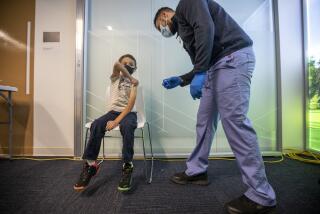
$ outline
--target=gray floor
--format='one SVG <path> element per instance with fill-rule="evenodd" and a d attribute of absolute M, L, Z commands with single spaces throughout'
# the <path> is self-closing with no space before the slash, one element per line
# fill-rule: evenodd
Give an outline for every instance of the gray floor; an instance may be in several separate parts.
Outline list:
<path fill-rule="evenodd" d="M 144 182 L 143 161 L 135 161 L 134 186 L 130 193 L 125 194 L 117 192 L 117 185 L 120 175 L 121 161 L 107 161 L 103 163 L 102 168 L 98 176 L 94 178 L 89 188 L 81 193 L 74 192 L 72 187 L 81 170 L 81 161 L 42 161 L 16 160 L 11 162 L 7 160 L 0 160 L 0 213 L 80 213 L 192 213 L 224 213 L 223 207 L 224 203 L 242 194 L 245 188 L 241 182 L 241 177 L 234 161 L 210 161 L 209 174 L 211 183 L 208 187 L 194 186 L 181 186 L 170 183 L 168 177 L 175 172 L 183 170 L 185 166 L 183 161 L 172 162 L 156 161 L 155 166 L 154 180 L 151 185 Z M 320 185 L 318 181 L 320 177 L 320 166 L 298 162 L 293 160 L 286 159 L 278 164 L 266 164 L 268 178 L 276 191 L 278 199 L 278 213 L 301 213 L 305 214 L 320 213 Z"/>

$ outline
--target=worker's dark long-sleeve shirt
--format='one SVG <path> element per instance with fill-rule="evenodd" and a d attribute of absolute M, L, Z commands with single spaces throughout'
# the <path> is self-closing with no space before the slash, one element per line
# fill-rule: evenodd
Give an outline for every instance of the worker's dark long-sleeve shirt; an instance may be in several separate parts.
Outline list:
<path fill-rule="evenodd" d="M 177 30 L 178 36 L 180 36 L 183 42 L 183 47 L 188 53 L 194 66 L 192 71 L 181 76 L 180 76 L 183 80 L 182 86 L 190 84 L 196 72 L 202 71 L 206 71 L 220 59 L 236 51 L 245 47 L 252 46 L 253 43 L 251 39 L 233 19 L 221 6 L 212 0 L 180 0 L 175 12 L 173 19 L 173 23 L 177 26 Z"/>

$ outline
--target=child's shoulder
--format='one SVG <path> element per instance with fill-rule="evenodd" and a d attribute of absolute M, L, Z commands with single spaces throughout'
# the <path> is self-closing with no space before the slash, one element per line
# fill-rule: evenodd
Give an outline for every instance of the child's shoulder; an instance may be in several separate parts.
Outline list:
<path fill-rule="evenodd" d="M 111 82 L 113 83 L 120 79 L 120 76 L 118 75 L 115 76 L 111 75 L 110 78 Z"/>

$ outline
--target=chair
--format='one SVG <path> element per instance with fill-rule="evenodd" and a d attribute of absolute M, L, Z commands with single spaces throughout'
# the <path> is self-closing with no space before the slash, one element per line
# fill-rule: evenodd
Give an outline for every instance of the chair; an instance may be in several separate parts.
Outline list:
<path fill-rule="evenodd" d="M 145 117 L 144 103 L 142 89 L 141 87 L 138 87 L 137 96 L 135 104 L 136 109 L 137 113 L 137 123 L 138 121 L 137 130 L 141 130 L 141 136 L 135 136 L 135 138 L 141 138 L 143 143 L 143 148 L 144 162 L 145 168 L 146 182 L 150 184 L 152 182 L 153 170 L 153 164 L 154 158 L 153 154 L 151 138 L 150 131 L 150 126 Z M 151 156 L 150 176 L 148 176 L 148 170 L 146 154 L 145 150 L 144 129 L 145 125 L 147 125 L 150 146 Z M 103 155 L 103 157 L 102 162 L 105 158 L 104 147 L 104 138 L 110 138 L 115 137 L 110 134 L 110 132 L 106 132 L 106 133 L 102 141 Z M 85 149 L 87 142 L 88 132 L 90 129 L 92 122 L 89 122 L 85 124 L 86 131 L 85 140 Z M 110 99 L 110 86 L 108 86 L 106 92 L 106 101 L 108 102 Z M 117 127 L 112 130 L 113 131 L 120 131 L 120 129 L 118 125 Z"/>

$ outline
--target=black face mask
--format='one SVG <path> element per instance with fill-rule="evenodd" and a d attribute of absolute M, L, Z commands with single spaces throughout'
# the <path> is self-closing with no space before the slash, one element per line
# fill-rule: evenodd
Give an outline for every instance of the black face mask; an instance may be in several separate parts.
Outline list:
<path fill-rule="evenodd" d="M 172 20 L 172 25 L 170 26 L 170 30 L 174 36 L 177 32 L 178 28 L 178 24 L 175 16 L 173 16 L 171 20 Z"/>
<path fill-rule="evenodd" d="M 128 71 L 131 76 L 135 70 L 135 68 L 130 66 L 131 65 L 126 65 L 124 66 Z"/>

